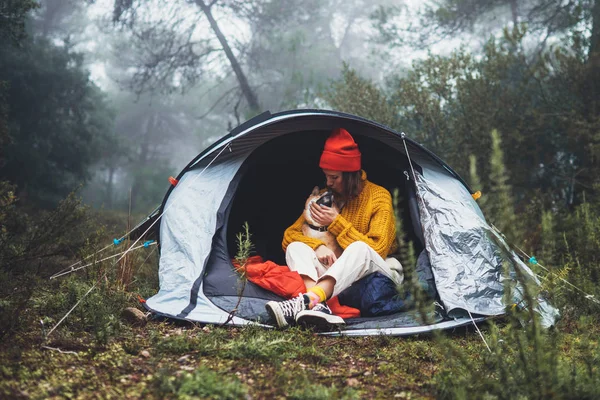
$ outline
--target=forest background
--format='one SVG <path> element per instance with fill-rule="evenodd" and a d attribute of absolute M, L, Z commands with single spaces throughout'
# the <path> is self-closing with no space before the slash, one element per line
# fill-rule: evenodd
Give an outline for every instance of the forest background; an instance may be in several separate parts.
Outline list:
<path fill-rule="evenodd" d="M 488 328 L 488 340 L 503 334 L 521 345 L 515 349 L 492 348 L 490 358 L 480 357 L 482 342 L 471 332 L 461 348 L 469 361 L 435 368 L 418 388 L 410 383 L 390 395 L 459 397 L 468 392 L 500 397 L 507 386 L 523 391 L 523 397 L 596 397 L 600 390 L 597 343 L 600 288 L 600 202 L 597 195 L 600 179 L 600 2 L 592 0 L 443 0 L 432 2 L 310 0 L 297 2 L 282 0 L 0 0 L 0 335 L 5 342 L 2 393 L 15 397 L 61 395 L 65 384 L 54 372 L 40 372 L 50 387 L 29 393 L 23 383 L 35 357 L 49 357 L 47 353 L 29 353 L 49 339 L 43 335 L 90 290 L 78 313 L 54 333 L 63 349 L 81 341 L 98 355 L 125 339 L 132 333 L 119 318 L 122 308 L 157 292 L 156 254 L 149 252 L 123 260 L 117 267 L 104 263 L 62 280 L 47 280 L 52 274 L 101 248 L 159 205 L 170 181 L 195 155 L 234 127 L 265 110 L 273 112 L 298 108 L 327 108 L 352 113 L 403 131 L 445 160 L 483 196 L 478 202 L 489 220 L 523 251 L 539 260 L 531 266 L 542 278 L 545 294 L 563 315 L 557 330 L 542 333 L 513 325 Z M 205 375 L 178 375 L 175 381 L 155 372 L 139 396 L 185 396 L 186 387 L 206 381 L 214 371 L 203 369 Z M 287 383 L 254 387 L 245 378 L 232 383 L 232 395 L 284 396 Z M 312 392 L 352 397 L 369 393 L 367 378 L 345 391 L 327 380 Z M 261 334 L 276 354 L 287 354 L 272 343 L 288 343 L 274 332 Z M 250 333 L 218 332 L 232 347 Z M 77 380 L 68 390 L 86 398 L 85 384 Z M 396 342 L 380 339 L 384 349 L 409 351 Z M 442 363 L 444 343 L 426 363 Z M 294 333 L 305 346 L 315 346 L 303 332 Z M 110 390 L 125 390 L 118 380 L 110 384 Z M 181 351 L 198 350 L 192 339 Z M 138 355 L 138 346 L 124 353 Z M 422 346 L 418 341 L 403 346 Z"/>

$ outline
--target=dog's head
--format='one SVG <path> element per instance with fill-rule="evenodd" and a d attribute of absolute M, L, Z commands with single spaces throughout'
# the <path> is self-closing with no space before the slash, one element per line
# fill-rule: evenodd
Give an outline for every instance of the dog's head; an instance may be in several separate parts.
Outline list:
<path fill-rule="evenodd" d="M 315 186 L 312 192 L 307 199 L 305 205 L 304 216 L 306 221 L 311 225 L 320 226 L 319 224 L 315 223 L 311 216 L 310 209 L 310 204 L 315 203 L 329 207 L 334 207 L 334 197 L 332 192 L 328 191 L 319 194 L 319 187 Z"/>

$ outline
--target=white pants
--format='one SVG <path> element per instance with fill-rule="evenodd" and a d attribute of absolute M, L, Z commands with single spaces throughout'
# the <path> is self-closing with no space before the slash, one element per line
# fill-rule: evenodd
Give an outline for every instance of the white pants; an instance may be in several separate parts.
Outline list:
<path fill-rule="evenodd" d="M 335 279 L 335 284 L 332 296 L 336 296 L 355 282 L 363 277 L 378 271 L 387 276 L 398 285 L 402 283 L 403 277 L 401 264 L 396 260 L 392 258 L 385 260 L 366 243 L 358 241 L 349 245 L 338 259 L 328 268 L 322 265 L 315 253 L 309 246 L 301 242 L 293 242 L 288 245 L 286 252 L 286 261 L 290 270 L 298 272 L 300 275 L 308 277 L 316 282 L 325 277 L 331 277 Z"/>

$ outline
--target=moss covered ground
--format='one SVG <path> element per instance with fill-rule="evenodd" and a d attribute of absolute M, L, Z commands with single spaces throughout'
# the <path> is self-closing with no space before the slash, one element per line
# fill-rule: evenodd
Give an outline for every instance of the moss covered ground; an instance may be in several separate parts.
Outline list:
<path fill-rule="evenodd" d="M 564 332 L 552 344 L 552 358 L 541 360 L 547 366 L 539 369 L 539 356 L 532 357 L 536 343 L 517 342 L 509 327 L 482 327 L 484 335 L 494 354 L 490 353 L 479 335 L 472 329 L 444 333 L 442 337 L 430 336 L 393 337 L 373 336 L 360 338 L 319 336 L 310 331 L 293 328 L 283 331 L 252 327 L 226 328 L 150 320 L 144 327 L 123 324 L 109 340 L 101 341 L 91 332 L 59 329 L 44 341 L 41 327 L 32 320 L 30 326 L 0 343 L 0 398 L 60 399 L 164 399 L 332 399 L 387 399 L 468 398 L 479 391 L 484 398 L 509 398 L 502 390 L 511 386 L 524 389 L 524 398 L 533 398 L 540 384 L 533 382 L 530 389 L 522 385 L 533 378 L 527 376 L 532 370 L 544 382 L 555 373 L 554 381 L 544 388 L 560 398 L 569 393 L 594 396 L 599 393 L 598 330 L 595 323 L 576 322 L 560 327 Z"/>
<path fill-rule="evenodd" d="M 374 336 L 359 338 L 317 336 L 313 332 L 292 328 L 284 332 L 254 327 L 234 328 L 188 325 L 151 321 L 144 327 L 124 327 L 119 335 L 101 346 L 88 334 L 62 335 L 43 343 L 40 331 L 35 329 L 17 335 L 0 345 L 0 397 L 5 398 L 160 399 L 164 398 L 263 399 L 281 398 L 310 399 L 348 398 L 409 399 L 456 397 L 456 389 L 446 393 L 444 386 L 453 375 L 462 373 L 450 359 L 443 343 L 431 336 L 397 337 Z M 488 351 L 476 332 L 466 331 L 445 334 L 445 338 L 471 362 L 473 370 L 483 368 L 482 359 Z M 575 333 L 562 337 L 561 357 L 579 358 L 583 350 Z"/>
<path fill-rule="evenodd" d="M 444 359 L 430 337 L 399 338 L 378 336 L 359 338 L 317 336 L 310 331 L 291 329 L 284 332 L 253 327 L 237 328 L 185 325 L 150 321 L 145 327 L 126 327 L 120 336 L 101 347 L 85 334 L 51 340 L 44 345 L 55 349 L 43 348 L 40 333 L 33 330 L 15 337 L 0 346 L 0 397 L 14 398 L 225 398 L 435 398 L 434 378 Z M 476 352 L 481 349 L 474 336 L 455 337 Z"/>

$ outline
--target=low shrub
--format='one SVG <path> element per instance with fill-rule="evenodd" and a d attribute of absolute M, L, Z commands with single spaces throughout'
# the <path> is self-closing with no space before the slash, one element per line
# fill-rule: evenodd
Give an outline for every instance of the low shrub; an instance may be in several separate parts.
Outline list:
<path fill-rule="evenodd" d="M 88 281 L 76 276 L 70 276 L 41 295 L 32 298 L 33 309 L 37 315 L 41 316 L 47 333 L 79 302 L 77 306 L 61 324 L 56 333 L 57 335 L 66 334 L 70 332 L 90 332 L 98 344 L 105 345 L 113 337 L 122 331 L 123 323 L 120 317 L 122 310 L 135 301 L 130 293 L 112 287 L 107 280 L 93 281 Z M 95 283 L 96 287 L 85 296 Z"/>
<path fill-rule="evenodd" d="M 18 204 L 18 200 L 14 194 L 14 187 L 5 182 L 0 182 L 0 337 L 13 332 L 26 321 L 31 324 L 30 313 L 24 313 L 30 308 L 30 301 L 35 292 L 46 290 L 48 277 L 61 268 L 65 262 L 77 256 L 81 250 L 95 241 L 94 230 L 94 223 L 87 210 L 75 195 L 71 194 L 54 209 L 49 211 L 28 212 L 26 207 Z"/>

